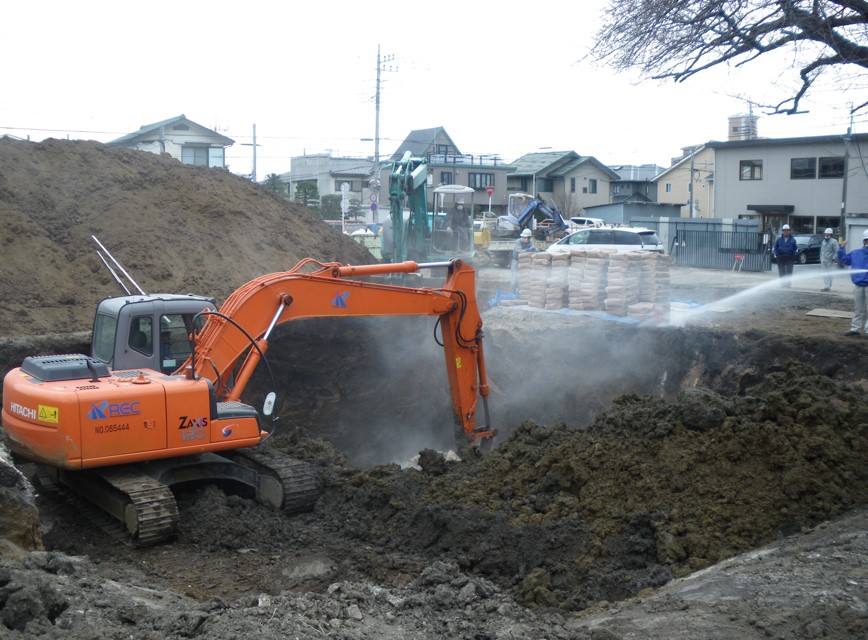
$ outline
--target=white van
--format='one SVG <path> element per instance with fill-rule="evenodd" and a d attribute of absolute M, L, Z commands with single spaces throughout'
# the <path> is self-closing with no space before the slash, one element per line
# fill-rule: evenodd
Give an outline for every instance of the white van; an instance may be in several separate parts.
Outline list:
<path fill-rule="evenodd" d="M 664 248 L 655 231 L 645 228 L 623 227 L 619 228 L 603 227 L 592 227 L 571 233 L 545 249 L 547 253 L 566 253 L 576 250 L 610 250 L 620 252 L 638 251 L 664 253 Z"/>
<path fill-rule="evenodd" d="M 571 230 L 578 230 L 579 228 L 596 227 L 600 227 L 604 226 L 604 221 L 598 218 L 580 217 L 570 217 L 570 225 Z"/>

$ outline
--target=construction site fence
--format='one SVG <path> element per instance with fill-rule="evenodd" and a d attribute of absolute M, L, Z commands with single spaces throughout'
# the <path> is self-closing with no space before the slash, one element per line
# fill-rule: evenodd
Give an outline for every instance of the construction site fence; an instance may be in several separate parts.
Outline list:
<path fill-rule="evenodd" d="M 680 229 L 671 237 L 667 252 L 678 266 L 739 270 L 743 271 L 760 272 L 771 270 L 771 253 L 768 235 L 753 231 L 728 231 L 686 230 Z"/>

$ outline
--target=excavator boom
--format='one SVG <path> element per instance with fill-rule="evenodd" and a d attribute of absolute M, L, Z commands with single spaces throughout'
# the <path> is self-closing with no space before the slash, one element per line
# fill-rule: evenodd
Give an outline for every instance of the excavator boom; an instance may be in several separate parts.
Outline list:
<path fill-rule="evenodd" d="M 194 377 L 210 379 L 217 390 L 218 397 L 237 402 L 267 347 L 269 335 L 275 326 L 297 319 L 319 317 L 403 316 L 421 315 L 439 316 L 447 371 L 455 416 L 465 435 L 475 444 L 494 435 L 489 425 L 476 429 L 477 406 L 481 397 L 484 403 L 488 393 L 482 349 L 482 320 L 477 306 L 475 271 L 462 261 L 456 260 L 446 263 L 431 263 L 423 265 L 410 261 L 393 264 L 353 266 L 305 261 L 288 271 L 269 274 L 255 279 L 235 291 L 221 307 L 219 314 L 212 314 L 196 341 L 196 347 L 190 361 L 181 368 L 190 368 Z M 447 278 L 442 288 L 417 288 L 350 279 L 356 277 L 413 273 L 430 267 L 447 267 Z M 312 272 L 301 272 L 301 268 L 312 263 L 320 268 Z M 251 337 L 256 341 L 257 348 L 249 349 Z M 232 389 L 227 386 L 230 380 L 235 380 Z M 242 354 L 247 354 L 238 368 Z"/>

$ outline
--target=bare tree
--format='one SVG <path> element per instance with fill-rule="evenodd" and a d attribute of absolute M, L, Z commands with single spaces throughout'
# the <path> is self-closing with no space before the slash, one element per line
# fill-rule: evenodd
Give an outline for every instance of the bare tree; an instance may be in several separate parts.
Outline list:
<path fill-rule="evenodd" d="M 739 67 L 773 51 L 784 51 L 793 56 L 792 68 L 800 80 L 790 95 L 776 104 L 764 105 L 774 113 L 798 113 L 800 102 L 822 74 L 835 69 L 849 71 L 861 79 L 868 68 L 868 0 L 610 0 L 608 18 L 596 35 L 593 58 L 610 63 L 617 70 L 639 69 L 647 78 L 682 81 L 718 65 L 730 64 Z M 852 102 L 862 102 L 853 108 L 854 112 L 866 107 L 868 100 L 860 97 Z"/>

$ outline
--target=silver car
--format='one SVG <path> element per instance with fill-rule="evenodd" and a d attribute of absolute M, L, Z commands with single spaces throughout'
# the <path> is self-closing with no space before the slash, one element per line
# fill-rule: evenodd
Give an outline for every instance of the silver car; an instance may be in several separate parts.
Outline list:
<path fill-rule="evenodd" d="M 576 250 L 610 250 L 620 252 L 628 252 L 635 251 L 664 253 L 664 248 L 655 231 L 645 228 L 621 227 L 617 228 L 607 227 L 582 229 L 566 236 L 550 246 L 546 249 L 546 253 L 564 253 Z"/>

